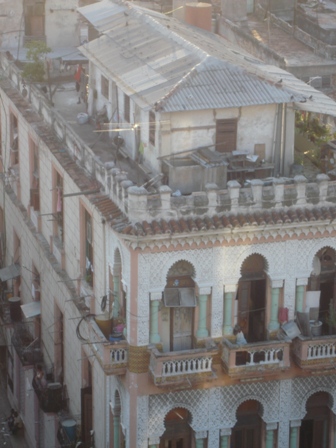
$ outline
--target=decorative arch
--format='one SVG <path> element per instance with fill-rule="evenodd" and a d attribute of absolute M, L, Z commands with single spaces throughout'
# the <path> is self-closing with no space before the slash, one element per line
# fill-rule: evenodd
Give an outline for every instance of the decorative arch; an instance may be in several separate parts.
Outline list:
<path fill-rule="evenodd" d="M 119 405 L 119 407 L 120 423 L 123 430 L 123 433 L 126 434 L 127 422 L 127 417 L 128 419 L 126 405 L 127 396 L 123 387 L 119 384 L 115 384 L 115 386 L 111 391 L 111 397 L 110 406 L 113 414 Z M 119 398 L 119 403 L 118 401 Z"/>
<path fill-rule="evenodd" d="M 257 251 L 252 249 L 252 247 L 245 251 L 237 258 L 236 263 L 236 274 L 237 278 L 241 278 L 241 270 L 244 263 L 250 256 L 257 255 L 261 256 L 264 259 L 265 263 L 265 272 L 269 275 L 270 271 L 270 267 L 268 259 L 266 255 L 263 251 Z"/>
<path fill-rule="evenodd" d="M 333 239 L 328 239 L 328 243 L 324 238 L 322 241 L 318 241 L 313 247 L 310 251 L 307 257 L 307 270 L 310 276 L 314 266 L 313 264 L 314 258 L 317 254 L 318 252 L 324 248 L 328 248 L 333 250 L 336 251 L 336 241 L 335 244 L 330 244 L 332 240 Z"/>
<path fill-rule="evenodd" d="M 335 396 L 332 390 L 326 387 L 317 387 L 311 390 L 310 390 L 303 396 L 301 404 L 301 414 L 299 418 L 302 420 L 305 416 L 307 412 L 307 403 L 310 397 L 315 394 L 320 392 L 324 392 L 328 394 L 330 398 L 331 402 L 330 403 L 330 409 L 335 413 L 336 409 L 335 408 L 335 402 L 336 404 Z"/>
<path fill-rule="evenodd" d="M 259 254 L 255 253 L 254 253 L 249 256 L 245 258 L 240 268 L 240 275 L 243 276 L 243 272 L 244 268 L 246 268 L 247 261 L 253 258 L 254 260 L 257 258 L 262 260 L 264 266 L 262 268 L 263 271 L 267 272 L 268 270 L 268 264 L 267 259 L 263 256 Z"/>
<path fill-rule="evenodd" d="M 167 279 L 170 275 L 174 276 L 177 275 L 181 274 L 183 275 L 187 275 L 193 278 L 195 278 L 195 268 L 193 264 L 188 261 L 184 260 L 180 260 L 172 264 L 167 273 Z M 178 269 L 179 265 L 181 270 L 182 265 L 186 266 L 185 272 L 180 271 L 178 274 L 176 272 L 176 274 L 172 271 L 175 269 L 180 270 Z"/>
<path fill-rule="evenodd" d="M 169 271 L 174 264 L 180 261 L 184 261 L 191 264 L 193 266 L 194 272 L 194 276 L 193 278 L 196 282 L 199 275 L 199 271 L 198 273 L 196 266 L 197 266 L 196 260 L 197 252 L 196 250 L 196 255 L 192 256 L 185 256 L 187 254 L 183 254 L 184 256 L 181 256 L 181 253 L 177 252 L 178 253 L 171 254 L 171 257 L 169 257 L 166 263 L 162 266 L 161 273 L 161 284 L 164 288 L 165 283 L 166 284 Z"/>
<path fill-rule="evenodd" d="M 176 259 L 177 260 L 171 261 L 173 260 L 169 260 L 169 265 L 167 264 L 164 268 L 164 280 L 163 284 L 166 284 L 168 277 L 169 273 L 174 266 L 178 263 L 183 262 L 187 263 L 192 267 L 193 275 L 190 276 L 195 280 L 197 276 L 196 274 L 196 270 L 195 263 L 192 261 L 185 258 L 182 258 L 177 256 Z"/>
<path fill-rule="evenodd" d="M 245 402 L 253 400 L 259 402 L 261 406 L 262 410 L 262 412 L 260 416 L 265 423 L 269 422 L 263 418 L 265 417 L 263 416 L 272 415 L 272 412 L 268 412 L 267 405 L 261 398 L 261 397 L 257 395 L 252 394 L 239 398 L 232 406 L 232 411 L 230 421 L 231 419 L 231 427 L 234 427 L 237 421 L 237 412 L 239 407 Z"/>
<path fill-rule="evenodd" d="M 164 407 L 161 412 L 162 417 L 159 422 L 156 423 L 155 428 L 155 434 L 152 434 L 149 436 L 162 437 L 166 429 L 165 425 L 165 421 L 168 414 L 173 410 L 177 408 L 181 408 L 186 409 L 189 413 L 191 417 L 190 425 L 193 430 L 198 430 L 193 427 L 194 418 L 193 411 L 193 406 L 190 405 L 185 403 L 179 402 L 174 402 Z"/>

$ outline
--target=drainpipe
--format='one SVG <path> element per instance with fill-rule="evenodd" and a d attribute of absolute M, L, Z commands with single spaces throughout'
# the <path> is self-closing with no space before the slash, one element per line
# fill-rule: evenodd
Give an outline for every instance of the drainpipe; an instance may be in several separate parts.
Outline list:
<path fill-rule="evenodd" d="M 280 156 L 279 171 L 279 175 L 283 175 L 284 171 L 284 162 L 285 142 L 285 129 L 286 109 L 286 105 L 282 103 L 281 118 L 281 124 L 280 145 Z"/>

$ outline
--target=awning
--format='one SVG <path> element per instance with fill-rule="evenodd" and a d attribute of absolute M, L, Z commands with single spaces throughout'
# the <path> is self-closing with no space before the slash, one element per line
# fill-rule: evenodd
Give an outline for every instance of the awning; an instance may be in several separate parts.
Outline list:
<path fill-rule="evenodd" d="M 38 316 L 41 314 L 41 306 L 40 301 L 34 301 L 27 304 L 21 305 L 22 312 L 24 313 L 25 318 L 30 318 Z"/>
<path fill-rule="evenodd" d="M 5 281 L 10 280 L 19 276 L 20 276 L 20 265 L 16 264 L 13 264 L 13 265 L 0 269 L 0 281 L 4 282 Z"/>
<path fill-rule="evenodd" d="M 164 293 L 164 303 L 166 307 L 196 307 L 196 302 L 195 289 L 193 288 L 165 288 Z"/>

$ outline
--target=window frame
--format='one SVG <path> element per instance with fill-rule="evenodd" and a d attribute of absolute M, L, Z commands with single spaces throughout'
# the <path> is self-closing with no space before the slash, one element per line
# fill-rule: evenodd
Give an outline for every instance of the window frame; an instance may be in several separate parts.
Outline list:
<path fill-rule="evenodd" d="M 102 96 L 103 96 L 107 99 L 109 99 L 109 82 L 108 78 L 106 78 L 102 73 L 101 75 L 101 92 Z"/>
<path fill-rule="evenodd" d="M 154 111 L 150 110 L 149 113 L 149 143 L 154 146 L 155 146 L 156 136 L 156 116 Z"/>
<path fill-rule="evenodd" d="M 130 123 L 130 97 L 124 93 L 124 118 L 126 122 Z"/>

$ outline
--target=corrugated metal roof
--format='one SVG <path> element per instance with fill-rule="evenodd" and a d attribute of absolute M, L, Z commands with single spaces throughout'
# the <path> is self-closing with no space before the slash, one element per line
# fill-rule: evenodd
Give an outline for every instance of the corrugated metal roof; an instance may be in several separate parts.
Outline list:
<path fill-rule="evenodd" d="M 90 59 L 106 74 L 114 78 L 124 91 L 143 107 L 157 107 L 166 112 L 215 108 L 227 108 L 243 106 L 290 102 L 303 100 L 302 96 L 278 84 L 269 82 L 262 74 L 254 74 L 250 68 L 250 64 L 260 66 L 260 61 L 253 59 L 246 54 L 251 60 L 240 58 L 241 54 L 232 50 L 232 45 L 220 37 L 189 26 L 174 19 L 136 7 L 126 3 L 121 11 L 120 6 L 106 0 L 79 10 L 86 17 L 93 17 L 93 23 L 101 25 L 99 5 L 103 12 L 111 4 L 110 24 L 112 29 L 107 29 L 106 22 L 104 35 L 82 46 L 81 51 Z M 85 12 L 86 8 L 90 8 L 90 14 Z"/>
<path fill-rule="evenodd" d="M 83 54 L 94 61 L 101 71 L 115 79 L 119 86 L 143 108 L 150 108 L 154 106 L 165 112 L 170 112 L 216 108 L 226 108 L 277 103 L 295 103 L 295 108 L 336 116 L 336 104 L 332 99 L 279 68 L 265 64 L 219 36 L 188 25 L 178 20 L 170 18 L 165 15 L 139 7 L 127 2 L 116 4 L 109 0 L 105 0 L 79 9 L 80 13 L 104 34 L 99 38 L 81 47 Z"/>

